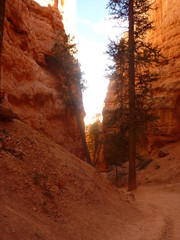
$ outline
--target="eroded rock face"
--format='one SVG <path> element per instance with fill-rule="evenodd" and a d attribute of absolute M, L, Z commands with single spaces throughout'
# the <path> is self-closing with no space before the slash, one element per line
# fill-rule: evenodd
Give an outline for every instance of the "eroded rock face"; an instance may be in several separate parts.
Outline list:
<path fill-rule="evenodd" d="M 151 17 L 155 24 L 156 30 L 149 33 L 148 40 L 152 42 L 162 48 L 162 53 L 168 60 L 168 62 L 161 65 L 159 69 L 156 69 L 160 76 L 158 81 L 153 85 L 153 92 L 155 103 L 154 111 L 159 119 L 157 125 L 157 132 L 149 134 L 149 139 L 145 146 L 150 152 L 153 148 L 160 147 L 169 142 L 176 141 L 180 139 L 180 11 L 179 13 L 180 5 L 180 1 L 172 0 L 156 0 L 156 10 L 151 12 Z M 105 137 L 110 133 L 115 130 L 115 125 L 113 129 L 107 125 L 109 118 L 115 110 L 118 103 L 115 100 L 115 92 L 113 88 L 113 83 L 110 83 L 107 95 L 105 101 L 105 105 L 103 113 L 103 117 L 104 131 Z"/>
<path fill-rule="evenodd" d="M 151 16 L 155 23 L 156 30 L 149 33 L 149 40 L 162 48 L 162 54 L 168 59 L 168 63 L 165 64 L 160 67 L 159 72 L 160 77 L 158 81 L 154 84 L 153 89 L 154 98 L 156 103 L 155 106 L 155 112 L 159 118 L 158 123 L 158 131 L 156 136 L 152 136 L 150 143 L 155 146 L 160 146 L 168 142 L 180 140 L 180 16 L 179 12 L 180 6 L 180 1 L 172 0 L 158 0 L 155 7 L 157 7 L 155 11 L 152 11 Z"/>
<path fill-rule="evenodd" d="M 61 85 L 61 80 L 64 76 L 55 76 L 47 69 L 47 65 L 45 59 L 45 55 L 51 54 L 51 50 L 55 43 L 57 33 L 64 30 L 61 14 L 55 9 L 48 7 L 42 7 L 33 1 L 22 1 L 16 0 L 12 4 L 8 1 L 6 5 L 6 12 L 3 47 L 2 64 L 2 69 L 3 73 L 2 80 L 3 104 L 11 108 L 25 122 L 52 138 L 58 143 L 64 146 L 73 153 L 82 158 L 84 156 L 80 134 L 77 125 L 74 112 L 72 108 L 64 103 L 60 96 L 59 88 Z M 80 110 L 83 117 L 84 114 L 81 92 L 76 89 L 76 93 L 80 103 Z"/>

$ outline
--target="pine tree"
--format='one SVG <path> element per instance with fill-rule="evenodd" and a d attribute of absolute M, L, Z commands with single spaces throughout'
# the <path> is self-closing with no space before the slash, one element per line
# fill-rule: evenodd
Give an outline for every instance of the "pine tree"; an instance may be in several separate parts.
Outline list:
<path fill-rule="evenodd" d="M 135 66 L 135 62 L 134 60 L 135 56 L 135 52 L 134 31 L 134 2 L 133 0 L 129 0 L 129 16 L 128 14 L 129 20 L 129 47 L 128 51 L 129 55 L 129 133 L 128 131 L 129 137 L 129 163 L 128 186 L 128 190 L 132 190 L 136 189 L 136 153 L 135 132 L 135 127 L 136 129 L 135 120 Z"/>
<path fill-rule="evenodd" d="M 117 82 L 117 98 L 120 103 L 118 108 L 115 113 L 119 122 L 119 129 L 125 129 L 124 134 L 128 134 L 129 142 L 129 175 L 128 180 L 129 190 L 136 189 L 136 173 L 135 169 L 136 149 L 138 138 L 147 128 L 149 122 L 155 119 L 151 112 L 152 98 L 151 86 L 153 81 L 157 79 L 157 75 L 152 72 L 152 67 L 160 64 L 161 56 L 160 49 L 156 46 L 154 46 L 146 40 L 147 32 L 153 29 L 153 23 L 149 19 L 149 13 L 152 8 L 152 4 L 147 0 L 110 0 L 108 7 L 110 8 L 110 12 L 120 25 L 125 21 L 129 21 L 128 36 L 124 36 L 118 43 L 111 41 L 109 45 L 108 51 L 107 51 L 114 63 L 114 64 L 111 68 L 111 78 Z"/>
<path fill-rule="evenodd" d="M 96 167 L 98 167 L 97 166 L 99 159 L 102 148 L 103 141 L 102 136 L 102 128 L 101 123 L 98 119 L 97 121 L 87 126 L 86 136 L 87 142 L 91 157 L 93 166 Z"/>
<path fill-rule="evenodd" d="M 68 100 L 66 100 L 66 104 L 70 104 L 73 107 L 77 122 L 81 136 L 84 150 L 87 160 L 88 163 L 92 165 L 91 159 L 88 148 L 85 136 L 84 127 L 84 125 L 81 118 L 79 106 L 78 97 L 75 97 L 74 93 L 73 92 L 73 86 L 77 86 L 76 87 L 80 92 L 84 87 L 84 83 L 82 78 L 82 74 L 80 70 L 80 66 L 78 60 L 74 57 L 77 53 L 76 45 L 73 43 L 73 39 L 70 39 L 70 36 L 65 34 L 66 33 L 59 33 L 53 48 L 52 49 L 52 56 L 46 56 L 46 61 L 51 63 L 54 67 L 53 71 L 58 73 L 60 70 L 65 79 L 61 79 L 61 86 L 63 89 L 63 96 L 68 96 Z"/>

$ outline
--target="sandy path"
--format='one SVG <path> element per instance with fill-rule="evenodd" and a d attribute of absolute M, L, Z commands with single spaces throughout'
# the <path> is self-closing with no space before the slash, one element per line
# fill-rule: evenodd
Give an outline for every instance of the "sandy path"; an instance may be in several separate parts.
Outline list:
<path fill-rule="evenodd" d="M 149 228 L 143 229 L 148 233 L 146 234 L 142 232 L 140 235 L 143 236 L 145 240 L 149 239 L 158 240 L 180 240 L 180 184 L 171 185 L 161 186 L 139 187 L 135 194 L 136 199 L 142 212 L 150 214 Z M 143 238 L 139 236 L 139 239 L 143 239 Z M 145 223 L 146 226 L 146 220 Z"/>
<path fill-rule="evenodd" d="M 146 186 L 140 187 L 136 190 L 135 195 L 135 199 L 134 203 L 130 203 L 130 205 L 134 205 L 136 207 L 136 211 L 131 213 L 130 222 L 129 218 L 121 224 L 116 221 L 114 227 L 110 226 L 106 229 L 105 233 L 105 237 L 101 238 L 94 238 L 99 240 L 103 239 L 108 240 L 180 240 L 180 184 L 173 185 L 150 186 Z M 109 216 L 112 221 L 116 217 L 112 214 L 113 215 Z"/>
<path fill-rule="evenodd" d="M 148 175 L 155 178 L 147 179 L 153 182 L 166 182 L 170 179 L 173 184 L 169 185 L 153 186 L 147 185 L 138 188 L 135 193 L 135 201 L 130 200 L 134 198 L 128 194 L 126 190 L 115 188 L 95 170 L 37 131 L 18 121 L 1 123 L 0 124 L 1 135 L 5 138 L 7 137 L 7 143 L 8 149 L 15 149 L 23 153 L 23 158 L 15 156 L 12 151 L 0 149 L 0 240 L 35 240 L 39 239 L 46 240 L 157 240 L 180 240 L 180 184 L 174 184 L 176 179 L 179 180 L 180 173 L 179 158 L 179 144 L 176 145 L 176 151 L 166 159 L 166 165 L 160 158 L 158 164 L 162 166 L 155 170 L 153 164 L 149 167 L 149 171 L 142 171 L 144 180 Z M 170 153 L 173 152 L 173 145 L 171 149 L 166 148 Z M 8 132 L 8 137 L 4 134 L 4 129 Z M 157 173 L 154 177 L 153 173 Z M 139 178 L 139 182 L 143 183 Z"/>

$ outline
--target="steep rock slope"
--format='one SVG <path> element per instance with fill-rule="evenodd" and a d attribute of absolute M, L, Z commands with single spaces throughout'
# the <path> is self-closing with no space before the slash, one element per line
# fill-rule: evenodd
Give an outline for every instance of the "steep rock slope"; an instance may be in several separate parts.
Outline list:
<path fill-rule="evenodd" d="M 157 0 L 155 6 L 154 6 L 156 10 L 151 12 L 151 19 L 154 21 L 156 29 L 149 33 L 148 37 L 148 41 L 151 41 L 155 44 L 162 48 L 162 54 L 168 59 L 168 63 L 164 63 L 160 68 L 155 70 L 159 73 L 159 79 L 153 86 L 153 93 L 155 102 L 155 106 L 154 110 L 157 117 L 158 115 L 157 129 L 156 133 L 150 134 L 149 132 L 149 139 L 147 144 L 146 142 L 146 148 L 150 151 L 155 147 L 159 147 L 169 142 L 176 141 L 180 139 L 180 16 L 179 12 L 180 6 L 180 2 L 175 0 Z M 105 101 L 105 106 L 103 112 L 103 121 L 105 138 L 115 130 L 116 126 L 111 126 L 108 124 L 109 118 L 114 112 L 118 106 L 115 97 L 116 93 L 114 88 L 114 84 L 112 81 L 109 86 Z"/>
<path fill-rule="evenodd" d="M 117 240 L 121 239 L 128 240 L 136 240 L 145 239 L 147 240 L 166 239 L 169 221 L 173 227 L 171 234 L 169 239 L 178 239 L 179 235 L 179 202 L 180 184 L 176 185 L 146 188 L 139 188 L 134 195 L 132 193 L 128 194 L 123 190 L 119 190 L 111 185 L 94 169 L 86 163 L 82 161 L 42 134 L 18 120 L 10 122 L 0 122 L 0 173 L 1 177 L 0 182 L 0 239 L 3 240 L 35 240 L 39 239 L 48 240 L 78 240 L 82 239 L 91 240 Z M 165 168 L 167 171 L 167 164 Z"/>
<path fill-rule="evenodd" d="M 60 88 L 62 83 L 61 76 L 57 77 L 48 71 L 45 59 L 45 55 L 51 54 L 51 50 L 55 43 L 58 31 L 64 32 L 64 27 L 62 21 L 62 17 L 57 10 L 50 7 L 42 7 L 34 1 L 21 1 L 17 0 L 12 2 L 7 1 L 6 6 L 4 37 L 3 45 L 2 68 L 3 73 L 2 82 L 3 104 L 11 108 L 14 112 L 18 114 L 21 119 L 40 131 L 44 132 L 48 136 L 52 138 L 57 142 L 64 146 L 70 151 L 82 158 L 83 156 L 82 144 L 79 131 L 76 122 L 75 115 L 72 108 L 65 104 L 61 96 Z M 84 114 L 81 92 L 75 89 L 79 99 L 80 105 L 80 110 L 83 117 Z"/>
<path fill-rule="evenodd" d="M 0 152 L 0 172 L 1 176 L 0 185 L 0 235 L 2 240 L 29 239 L 63 239 L 72 240 L 79 239 L 112 239 L 119 239 L 119 234 L 124 237 L 124 233 L 120 230 L 128 221 L 128 226 L 136 231 L 137 225 L 142 224 L 142 217 L 140 212 L 136 210 L 136 206 L 130 206 L 125 195 L 113 187 L 90 166 L 79 159 L 48 138 L 21 122 L 17 120 L 10 123 L 0 122 L 0 135 L 1 139 Z"/>
<path fill-rule="evenodd" d="M 163 239 L 167 224 L 167 217 L 171 219 L 173 224 L 177 223 L 173 229 L 179 237 L 179 216 L 178 212 L 179 204 L 179 186 L 172 185 L 168 192 L 164 192 L 164 187 L 160 187 L 165 195 L 164 195 L 152 188 L 145 190 L 140 188 L 134 197 L 133 193 L 127 194 L 124 190 L 119 190 L 111 185 L 93 168 L 42 134 L 18 120 L 10 122 L 0 122 L 0 173 L 1 177 L 0 182 L 0 240 L 17 240 L 21 239 L 26 240 L 32 239 L 53 240 L 77 240 L 81 239 L 94 240 L 117 240 L 121 239 L 128 240 L 138 240 L 143 239 L 150 240 Z M 164 208 L 168 214 L 162 212 Z M 169 239 L 179 239 L 172 237 Z M 148 197 L 148 201 L 144 198 Z M 149 199 L 153 199 L 152 203 Z"/>

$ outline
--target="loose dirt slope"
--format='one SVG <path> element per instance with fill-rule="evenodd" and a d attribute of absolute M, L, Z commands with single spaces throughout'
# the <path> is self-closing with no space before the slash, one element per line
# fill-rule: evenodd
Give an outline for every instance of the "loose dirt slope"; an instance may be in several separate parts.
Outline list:
<path fill-rule="evenodd" d="M 180 182 L 180 141 L 172 143 L 171 143 L 165 146 L 151 155 L 147 157 L 152 158 L 152 162 L 143 170 L 138 172 L 138 180 L 139 184 L 154 184 L 175 183 Z M 160 151 L 164 152 L 162 153 L 167 153 L 167 156 L 162 157 L 158 156 Z"/>
<path fill-rule="evenodd" d="M 1 145 L 0 160 L 0 240 L 34 240 L 38 239 L 49 240 L 123 240 L 152 240 L 177 239 L 178 220 L 177 224 L 170 214 L 166 220 L 165 213 L 169 206 L 164 211 L 159 200 L 162 195 L 158 195 L 158 205 L 156 200 L 151 201 L 148 195 L 153 196 L 154 190 L 150 191 L 142 186 L 137 192 L 135 196 L 119 190 L 109 184 L 104 177 L 99 175 L 94 169 L 43 135 L 19 121 L 18 120 L 11 122 L 0 122 Z M 175 188 L 175 200 L 179 197 L 180 188 Z M 166 230 L 170 232 L 172 238 L 165 238 Z M 166 197 L 170 195 L 173 189 L 166 189 Z M 172 228 L 170 223 L 172 223 L 176 230 L 171 234 Z M 174 206 L 174 202 L 169 200 L 168 205 Z M 176 210 L 180 210 L 180 205 L 176 205 Z M 165 206 L 166 198 L 165 200 L 163 206 Z"/>
<path fill-rule="evenodd" d="M 135 211 L 134 207 L 130 207 L 128 203 L 124 200 L 126 197 L 108 184 L 94 169 L 61 147 L 21 122 L 19 121 L 5 123 L 1 123 L 0 128 L 2 148 L 0 158 L 0 173 L 1 177 L 0 184 L 0 240 L 30 239 L 109 239 L 113 232 L 118 232 L 127 219 L 130 225 L 135 221 L 131 217 L 133 212 L 135 217 Z M 137 213 L 136 219 L 140 219 L 140 213 Z"/>

